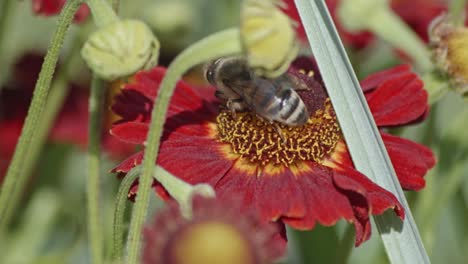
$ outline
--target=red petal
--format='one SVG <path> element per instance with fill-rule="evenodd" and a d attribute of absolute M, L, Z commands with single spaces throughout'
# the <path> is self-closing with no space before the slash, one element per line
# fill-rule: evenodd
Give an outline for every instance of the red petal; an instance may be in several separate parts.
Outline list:
<path fill-rule="evenodd" d="M 89 8 L 86 4 L 82 4 L 79 8 L 75 14 L 74 18 L 74 22 L 78 24 L 85 22 L 90 13 L 90 9 Z"/>
<path fill-rule="evenodd" d="M 171 140 L 163 141 L 161 146 L 158 160 L 158 164 L 173 174 L 186 181 L 192 184 L 201 183 L 208 183 L 214 186 L 227 172 L 231 168 L 233 161 L 227 159 L 221 155 L 219 148 L 219 143 L 213 139 L 193 136 L 180 133 L 171 133 Z"/>
<path fill-rule="evenodd" d="M 33 0 L 32 3 L 33 12 L 38 15 L 49 16 L 56 15 L 60 13 L 65 4 L 66 0 Z M 82 23 L 89 16 L 90 10 L 86 4 L 82 4 L 77 11 L 74 17 L 74 22 L 78 23 Z"/>
<path fill-rule="evenodd" d="M 149 122 L 150 118 L 150 115 L 153 103 L 150 99 L 146 97 L 141 93 L 135 90 L 131 89 L 123 89 L 119 94 L 115 96 L 113 105 L 112 106 L 112 111 L 123 118 L 118 122 L 132 121 Z"/>
<path fill-rule="evenodd" d="M 382 138 L 392 162 L 396 173 L 403 188 L 407 190 L 421 190 L 425 185 L 424 175 L 435 165 L 435 157 L 432 151 L 428 148 L 422 145 L 403 138 L 394 136 L 381 132 Z"/>
<path fill-rule="evenodd" d="M 368 45 L 372 41 L 373 37 L 371 33 L 367 32 L 350 33 L 344 30 L 338 19 L 336 19 L 336 10 L 339 4 L 339 0 L 326 0 L 326 3 L 329 9 L 331 15 L 336 24 L 338 30 L 345 44 L 350 45 L 356 48 L 362 48 Z M 292 19 L 298 24 L 296 29 L 299 39 L 303 41 L 307 41 L 305 31 L 301 23 L 300 17 L 296 7 L 293 0 L 284 0 L 286 7 L 283 11 Z"/>
<path fill-rule="evenodd" d="M 344 218 L 354 223 L 357 230 L 358 244 L 368 238 L 370 233 L 369 212 L 370 208 L 367 204 L 366 190 L 360 183 L 349 177 L 335 174 L 331 169 L 312 163 L 296 169 L 300 174 L 295 176 L 289 168 L 270 176 L 265 170 L 259 175 L 254 171 L 243 171 L 236 169 L 243 166 L 238 164 L 216 185 L 217 197 L 228 197 L 234 193 L 243 194 L 243 203 L 248 207 L 255 206 L 265 220 L 274 220 L 279 218 L 296 229 L 312 229 L 316 222 L 326 225 L 334 225 L 339 219 Z M 287 199 L 278 199 L 278 196 L 287 197 Z"/>
<path fill-rule="evenodd" d="M 34 13 L 39 15 L 50 16 L 58 14 L 61 10 L 65 4 L 66 0 L 33 0 L 32 6 L 33 8 Z"/>
<path fill-rule="evenodd" d="M 110 171 L 113 172 L 119 172 L 126 173 L 128 172 L 137 165 L 141 163 L 143 159 L 144 152 L 142 151 L 141 151 L 134 154 L 125 160 L 117 166 Z"/>
<path fill-rule="evenodd" d="M 423 88 L 423 82 L 414 74 L 404 74 L 383 82 L 374 90 L 366 94 L 368 104 L 378 126 L 390 126 L 406 124 L 416 120 L 425 114 L 429 107 L 427 101 L 428 96 L 426 91 Z"/>
<path fill-rule="evenodd" d="M 255 193 L 256 207 L 261 208 L 260 210 L 262 218 L 267 219 L 276 220 L 281 217 L 301 218 L 306 214 L 306 210 L 304 202 L 304 197 L 302 187 L 295 177 L 289 169 L 284 169 L 281 175 L 273 176 L 269 175 L 264 172 L 260 175 L 255 187 Z M 271 195 L 280 195 L 283 197 L 287 197 L 287 199 L 276 199 Z M 253 177 L 250 175 L 246 177 Z"/>
<path fill-rule="evenodd" d="M 368 91 L 376 89 L 377 87 L 385 82 L 396 78 L 412 75 L 410 65 L 406 64 L 404 64 L 386 70 L 380 71 L 376 73 L 370 75 L 363 80 L 361 82 L 361 86 L 364 92 L 368 92 Z"/>
<path fill-rule="evenodd" d="M 377 215 L 381 214 L 388 209 L 394 209 L 395 212 L 403 221 L 404 217 L 404 211 L 402 206 L 396 198 L 392 193 L 380 187 L 364 175 L 358 171 L 353 168 L 348 166 L 342 165 L 338 171 L 337 169 L 337 173 L 343 175 L 350 177 L 362 184 L 367 191 L 369 201 L 370 201 L 372 209 L 372 214 Z"/>
<path fill-rule="evenodd" d="M 127 84 L 119 95 L 117 95 L 112 110 L 123 118 L 118 122 L 131 121 L 149 122 L 154 100 L 157 94 L 161 81 L 165 74 L 166 70 L 161 67 L 156 67 L 149 71 L 141 71 L 135 75 L 136 83 Z M 191 87 L 183 81 L 179 81 L 172 97 L 168 111 L 168 117 L 182 112 L 186 113 L 190 111 L 196 111 L 203 110 L 204 120 L 206 120 L 206 114 L 211 114 L 208 116 L 214 116 L 217 112 L 217 108 L 211 102 L 215 100 L 213 87 L 200 87 L 198 90 Z M 192 122 L 189 120 L 184 120 L 185 123 Z"/>
<path fill-rule="evenodd" d="M 147 134 L 149 129 L 148 124 L 144 123 L 136 122 L 126 122 L 114 125 L 110 131 L 111 135 L 116 137 L 122 141 L 134 144 L 143 144 L 146 140 Z"/>

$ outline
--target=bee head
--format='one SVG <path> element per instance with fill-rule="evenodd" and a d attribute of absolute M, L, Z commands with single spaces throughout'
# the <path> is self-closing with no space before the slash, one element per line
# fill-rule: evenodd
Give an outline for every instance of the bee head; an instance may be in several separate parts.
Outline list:
<path fill-rule="evenodd" d="M 204 70 L 205 79 L 211 84 L 214 85 L 216 85 L 216 76 L 220 65 L 222 61 L 222 58 L 218 58 L 218 59 L 211 61 L 205 65 Z"/>

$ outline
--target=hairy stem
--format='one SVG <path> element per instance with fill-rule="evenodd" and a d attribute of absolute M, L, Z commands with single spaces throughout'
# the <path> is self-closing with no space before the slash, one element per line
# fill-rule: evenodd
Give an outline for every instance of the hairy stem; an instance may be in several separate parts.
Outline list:
<path fill-rule="evenodd" d="M 100 151 L 101 127 L 103 111 L 103 105 L 105 96 L 104 81 L 95 76 L 93 76 L 91 87 L 91 91 L 89 103 L 89 129 L 88 133 L 89 137 L 88 148 L 88 166 L 87 195 L 88 217 L 88 236 L 91 255 L 92 263 L 98 264 L 103 263 L 103 242 L 102 227 L 100 211 L 99 191 L 100 179 Z"/>
<path fill-rule="evenodd" d="M 80 57 L 81 42 L 77 39 L 80 37 L 76 35 L 74 45 L 70 53 L 69 59 L 65 63 L 58 72 L 56 77 L 52 83 L 50 92 L 47 98 L 47 103 L 45 107 L 37 129 L 29 146 L 28 154 L 22 164 L 22 168 L 17 180 L 17 191 L 10 195 L 8 208 L 5 214 L 5 225 L 9 224 L 24 190 L 29 177 L 32 173 L 37 163 L 45 142 L 59 111 L 63 105 L 70 88 L 68 84 L 69 76 L 69 71 Z"/>
<path fill-rule="evenodd" d="M 30 106 L 13 156 L 8 169 L 0 194 L 0 231 L 5 227 L 6 214 L 7 209 L 10 205 L 9 201 L 11 196 L 16 194 L 19 190 L 17 183 L 18 177 L 21 171 L 23 164 L 28 154 L 31 141 L 38 128 L 39 123 L 47 98 L 50 88 L 51 81 L 53 76 L 58 59 L 59 53 L 63 44 L 67 30 L 72 22 L 75 13 L 82 1 L 76 0 L 69 0 L 63 9 L 58 22 L 58 26 L 55 32 L 43 63 L 35 88 Z"/>
<path fill-rule="evenodd" d="M 141 171 L 141 167 L 135 167 L 124 177 L 121 183 L 118 191 L 117 198 L 115 204 L 114 214 L 113 235 L 112 259 L 118 263 L 122 263 L 123 251 L 124 220 L 125 216 L 126 204 L 128 201 L 128 193 L 131 187 L 134 182 L 138 177 Z"/>
<path fill-rule="evenodd" d="M 116 13 L 112 8 L 111 4 L 106 0 L 85 0 L 86 4 L 87 3 L 91 10 L 94 22 L 98 27 L 102 27 L 104 26 L 118 21 L 119 19 Z"/>
<path fill-rule="evenodd" d="M 139 183 L 139 189 L 131 220 L 127 246 L 127 256 L 126 263 L 133 264 L 138 263 L 139 259 L 142 227 L 147 214 L 147 210 L 150 196 L 150 188 L 152 181 L 152 176 L 159 149 L 161 136 L 170 99 L 175 89 L 176 84 L 179 79 L 187 70 L 196 65 L 215 58 L 237 53 L 241 53 L 240 34 L 238 28 L 223 31 L 207 37 L 190 46 L 175 58 L 169 67 L 165 76 L 161 83 L 158 96 L 154 103 L 149 132 L 147 138 L 147 144 L 142 165 L 143 170 Z"/>

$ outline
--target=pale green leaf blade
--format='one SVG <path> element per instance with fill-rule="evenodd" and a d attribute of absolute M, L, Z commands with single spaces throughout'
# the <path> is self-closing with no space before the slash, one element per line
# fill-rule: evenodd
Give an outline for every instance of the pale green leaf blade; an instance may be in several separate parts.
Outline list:
<path fill-rule="evenodd" d="M 382 238 L 389 257 L 392 263 L 430 263 L 429 259 L 423 245 L 416 225 L 383 143 L 357 79 L 323 0 L 295 0 L 300 16 L 308 37 L 312 50 L 317 61 L 328 92 L 331 99 L 356 168 L 382 187 L 394 193 L 405 209 L 406 218 L 403 224 L 392 211 L 374 218 Z"/>

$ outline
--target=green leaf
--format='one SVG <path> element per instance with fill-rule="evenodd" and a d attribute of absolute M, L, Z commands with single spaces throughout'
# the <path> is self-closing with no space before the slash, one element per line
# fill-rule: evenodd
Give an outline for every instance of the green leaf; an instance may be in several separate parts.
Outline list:
<path fill-rule="evenodd" d="M 404 207 L 407 216 L 403 224 L 392 211 L 374 218 L 382 238 L 389 257 L 392 263 L 430 263 L 420 238 L 419 233 L 394 170 L 383 143 L 357 79 L 323 0 L 296 0 L 295 2 L 305 29 L 313 52 L 317 61 L 329 95 L 331 99 L 356 168 L 384 188 L 394 193 Z"/>

